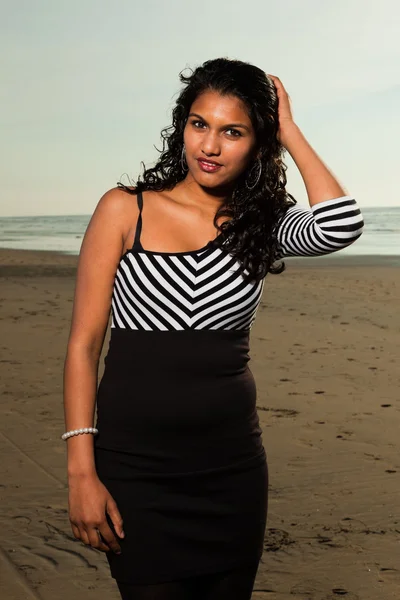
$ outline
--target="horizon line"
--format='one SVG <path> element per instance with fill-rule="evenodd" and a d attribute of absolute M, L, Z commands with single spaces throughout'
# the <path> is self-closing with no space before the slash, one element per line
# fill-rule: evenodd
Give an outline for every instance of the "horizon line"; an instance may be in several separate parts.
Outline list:
<path fill-rule="evenodd" d="M 85 216 L 92 216 L 93 212 L 91 213 L 74 213 L 52 214 L 36 214 L 14 215 L 0 215 L 0 219 L 15 218 L 19 218 L 24 219 L 22 218 L 43 217 L 62 217 Z M 396 205 L 371 205 L 360 207 L 360 210 L 382 208 L 380 209 L 396 208 L 400 208 L 400 204 Z M 301 206 L 307 207 L 308 206 L 298 203 Z"/>

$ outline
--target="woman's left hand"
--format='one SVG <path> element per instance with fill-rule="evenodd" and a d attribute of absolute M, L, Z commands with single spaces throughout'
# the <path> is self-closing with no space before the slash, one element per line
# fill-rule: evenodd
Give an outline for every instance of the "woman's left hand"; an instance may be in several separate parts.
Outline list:
<path fill-rule="evenodd" d="M 290 102 L 291 102 L 290 98 L 282 83 L 278 77 L 268 74 L 267 75 L 273 82 L 277 91 L 278 103 L 279 130 L 277 136 L 280 143 L 285 147 L 285 137 L 287 131 L 295 125 L 293 118 Z"/>

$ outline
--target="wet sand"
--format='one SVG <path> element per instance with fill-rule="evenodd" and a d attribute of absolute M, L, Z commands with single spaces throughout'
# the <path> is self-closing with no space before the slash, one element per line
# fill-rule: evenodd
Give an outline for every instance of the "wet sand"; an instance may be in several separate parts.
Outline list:
<path fill-rule="evenodd" d="M 400 262 L 398 257 L 352 257 L 341 255 L 311 259 L 289 259 L 285 273 L 267 277 L 263 298 L 251 336 L 251 367 L 258 385 L 258 407 L 270 472 L 270 502 L 264 554 L 257 576 L 253 598 L 273 600 L 398 599 L 400 587 L 399 546 L 400 522 L 399 503 L 400 481 L 399 435 L 400 413 L 398 362 L 400 342 Z M 75 540 L 68 524 L 65 447 L 59 436 L 64 431 L 62 397 L 62 372 L 72 308 L 77 257 L 52 253 L 0 249 L 0 376 L 1 396 L 0 431 L 0 598 L 6 600 L 65 600 L 73 594 L 76 600 L 118 600 L 118 594 L 104 555 Z"/>

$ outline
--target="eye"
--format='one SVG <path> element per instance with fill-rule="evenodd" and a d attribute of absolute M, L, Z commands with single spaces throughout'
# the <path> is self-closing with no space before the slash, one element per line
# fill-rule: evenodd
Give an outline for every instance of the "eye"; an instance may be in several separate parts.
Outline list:
<path fill-rule="evenodd" d="M 202 128 L 203 125 L 204 127 L 204 122 L 199 120 L 194 120 L 190 123 L 196 128 Z"/>
<path fill-rule="evenodd" d="M 225 131 L 230 132 L 231 132 L 232 137 L 241 137 L 242 133 L 235 129 L 229 129 Z"/>

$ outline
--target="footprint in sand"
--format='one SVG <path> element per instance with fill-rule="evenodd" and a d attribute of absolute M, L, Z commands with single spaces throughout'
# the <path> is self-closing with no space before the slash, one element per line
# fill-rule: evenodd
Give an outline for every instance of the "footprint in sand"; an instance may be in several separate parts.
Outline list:
<path fill-rule="evenodd" d="M 322 599 L 325 600 L 337 600 L 340 598 L 342 598 L 346 600 L 360 600 L 358 595 L 345 589 L 346 588 L 341 588 L 337 587 L 339 588 L 333 588 L 331 592 L 326 596 Z"/>
<path fill-rule="evenodd" d="M 368 459 L 376 461 L 379 461 L 383 458 L 376 455 L 369 453 L 365 453 L 364 451 L 364 456 L 368 457 L 366 458 Z"/>
<path fill-rule="evenodd" d="M 290 545 L 295 544 L 295 540 L 291 538 L 288 532 L 280 529 L 273 528 L 269 528 L 266 532 L 264 539 L 264 552 L 276 552 Z"/>
<path fill-rule="evenodd" d="M 297 596 L 302 596 L 303 598 L 307 598 L 307 600 L 313 600 L 317 599 L 316 592 L 319 586 L 317 581 L 310 580 L 306 580 L 296 584 L 292 587 L 290 591 L 290 595 Z"/>
<path fill-rule="evenodd" d="M 299 411 L 293 409 L 279 408 L 275 408 L 265 407 L 257 405 L 257 409 L 261 411 L 270 412 L 272 412 L 274 416 L 278 418 L 285 417 L 293 417 L 298 415 Z"/>

